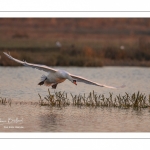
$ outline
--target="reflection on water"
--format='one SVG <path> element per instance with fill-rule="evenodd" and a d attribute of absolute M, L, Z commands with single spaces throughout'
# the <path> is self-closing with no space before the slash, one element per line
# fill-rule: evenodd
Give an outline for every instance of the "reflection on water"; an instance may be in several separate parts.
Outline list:
<path fill-rule="evenodd" d="M 0 131 L 11 132 L 133 132 L 141 132 L 150 131 L 150 109 L 148 108 L 138 111 L 131 109 L 105 108 L 87 108 L 83 107 L 79 108 L 71 106 L 60 108 L 41 107 L 35 105 L 31 105 L 31 103 L 22 104 L 18 103 L 21 101 L 30 102 L 38 102 L 39 99 L 38 94 L 39 92 L 42 97 L 47 95 L 47 87 L 37 85 L 42 74 L 46 74 L 44 72 L 33 69 L 22 67 L 11 68 L 9 67 L 0 67 L 0 77 L 1 75 L 0 84 L 0 96 L 8 98 L 11 98 L 13 102 L 11 107 L 8 105 L 0 105 Z M 72 68 L 68 67 L 61 68 L 77 75 L 83 76 L 94 81 L 104 84 L 115 86 L 119 86 L 125 83 L 126 87 L 122 89 L 116 90 L 109 89 L 92 86 L 80 83 L 76 86 L 71 83 L 67 81 L 59 85 L 57 91 L 64 91 L 68 93 L 79 94 L 87 93 L 87 94 L 93 90 L 99 94 L 107 94 L 112 91 L 114 94 L 123 94 L 126 92 L 131 93 L 139 91 L 148 95 L 149 93 L 150 85 L 148 82 L 150 79 L 150 68 L 122 67 L 115 67 L 93 68 L 80 68 L 76 67 Z M 16 120 L 20 120 L 23 119 L 23 122 L 15 122 Z M 8 122 L 8 119 L 14 120 L 14 122 Z"/>
<path fill-rule="evenodd" d="M 131 109 L 106 108 L 85 108 L 83 107 L 79 108 L 71 106 L 64 108 L 60 109 L 58 108 L 42 107 L 30 105 L 15 105 L 9 106 L 0 106 L 0 111 L 1 117 L 0 121 L 0 132 L 11 132 L 150 132 L 150 109 L 143 109 L 142 111 L 138 111 Z M 19 123 L 14 122 L 6 123 L 2 123 L 1 121 L 7 120 L 9 118 L 14 119 L 18 118 L 18 120 L 23 118 L 23 122 Z"/>

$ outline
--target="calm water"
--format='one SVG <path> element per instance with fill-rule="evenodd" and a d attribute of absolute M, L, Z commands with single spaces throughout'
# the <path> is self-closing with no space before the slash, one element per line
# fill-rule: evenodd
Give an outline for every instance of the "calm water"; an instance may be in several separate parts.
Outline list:
<path fill-rule="evenodd" d="M 11 107 L 8 105 L 4 106 L 0 104 L 0 131 L 11 132 L 23 132 L 27 131 L 36 132 L 100 132 L 145 132 L 150 132 L 150 110 L 149 108 L 137 111 L 130 109 L 106 108 L 79 108 L 71 106 L 60 109 L 60 108 L 41 107 L 34 105 L 30 104 L 39 101 L 38 92 L 42 96 L 47 95 L 47 87 L 36 85 L 40 80 L 41 76 L 46 73 L 35 69 L 23 67 L 0 67 L 0 97 L 12 98 L 12 103 Z M 76 86 L 70 82 L 66 81 L 57 87 L 56 91 L 64 91 L 68 93 L 79 94 L 87 93 L 87 94 L 93 90 L 99 94 L 103 94 L 107 95 L 109 92 L 113 92 L 114 95 L 127 93 L 131 94 L 139 91 L 148 95 L 150 94 L 150 68 L 126 67 L 114 67 L 92 68 L 66 67 L 58 67 L 59 69 L 63 69 L 71 73 L 76 74 L 100 83 L 112 86 L 120 86 L 124 84 L 127 86 L 122 89 L 115 90 L 106 88 L 102 88 L 86 84 L 80 83 Z M 27 102 L 26 104 L 18 104 L 22 101 Z M 54 91 L 51 88 L 50 90 L 53 94 Z"/>

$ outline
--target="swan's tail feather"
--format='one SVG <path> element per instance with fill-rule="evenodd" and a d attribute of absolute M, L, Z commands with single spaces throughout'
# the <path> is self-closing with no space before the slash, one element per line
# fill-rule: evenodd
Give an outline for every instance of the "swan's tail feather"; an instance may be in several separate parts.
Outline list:
<path fill-rule="evenodd" d="M 42 75 L 41 77 L 41 81 L 45 81 L 47 79 L 46 75 Z"/>

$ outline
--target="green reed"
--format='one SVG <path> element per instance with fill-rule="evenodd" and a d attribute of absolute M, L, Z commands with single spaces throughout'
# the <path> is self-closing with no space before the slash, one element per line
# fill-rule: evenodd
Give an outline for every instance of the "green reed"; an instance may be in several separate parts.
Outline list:
<path fill-rule="evenodd" d="M 137 93 L 129 94 L 125 92 L 125 94 L 123 95 L 118 94 L 120 95 L 113 96 L 113 93 L 109 93 L 108 97 L 103 94 L 98 95 L 100 94 L 95 93 L 95 91 L 90 92 L 87 96 L 84 92 L 84 94 L 74 95 L 71 93 L 70 93 L 72 101 L 72 103 L 70 103 L 67 93 L 63 92 L 56 92 L 53 94 L 51 94 L 49 88 L 48 91 L 48 95 L 42 99 L 39 93 L 40 100 L 39 102 L 40 106 L 67 106 L 71 104 L 74 106 L 78 106 L 95 107 L 114 107 L 127 109 L 128 108 L 133 108 L 138 109 L 150 107 L 150 94 L 148 97 L 144 94 L 139 92 L 139 90 Z"/>

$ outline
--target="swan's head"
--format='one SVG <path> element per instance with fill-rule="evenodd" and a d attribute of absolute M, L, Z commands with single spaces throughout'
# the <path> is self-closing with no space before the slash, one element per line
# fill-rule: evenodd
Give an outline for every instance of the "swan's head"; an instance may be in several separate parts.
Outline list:
<path fill-rule="evenodd" d="M 77 85 L 76 81 L 77 80 L 73 79 L 73 83 L 76 85 Z"/>

